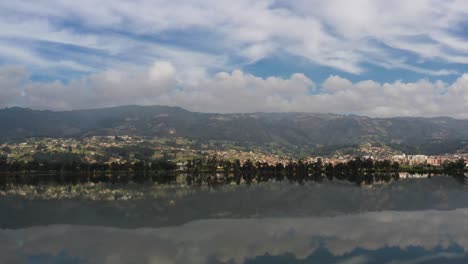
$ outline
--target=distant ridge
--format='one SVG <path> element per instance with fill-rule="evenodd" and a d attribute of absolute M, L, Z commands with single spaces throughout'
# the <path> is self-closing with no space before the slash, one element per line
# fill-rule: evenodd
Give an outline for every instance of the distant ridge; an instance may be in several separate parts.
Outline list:
<path fill-rule="evenodd" d="M 145 106 L 129 105 L 125 106 L 83 110 L 61 111 L 37 110 L 15 107 L 0 110 L 0 141 L 17 140 L 32 137 L 79 137 L 95 135 L 133 135 L 155 137 L 169 137 L 176 136 L 202 141 L 214 140 L 221 141 L 230 141 L 253 146 L 271 145 L 309 150 L 325 150 L 366 143 L 380 143 L 402 151 L 435 154 L 458 151 L 468 145 L 468 120 L 460 120 L 447 117 L 422 118 L 416 117 L 374 118 L 352 115 L 301 113 L 261 113 L 223 114 L 191 112 L 179 107 L 159 106 Z"/>

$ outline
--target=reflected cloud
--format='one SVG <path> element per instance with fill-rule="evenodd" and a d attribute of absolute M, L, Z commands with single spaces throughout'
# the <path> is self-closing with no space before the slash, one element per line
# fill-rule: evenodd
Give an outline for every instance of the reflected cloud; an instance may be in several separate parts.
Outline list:
<path fill-rule="evenodd" d="M 199 220 L 180 226 L 159 228 L 123 229 L 104 227 L 57 225 L 36 227 L 14 230 L 0 230 L 0 263 L 39 263 L 30 261 L 39 256 L 52 258 L 63 259 L 63 263 L 267 263 L 274 259 L 289 263 L 364 263 L 404 263 L 450 262 L 450 260 L 466 260 L 467 256 L 465 252 L 468 247 L 468 231 L 465 227 L 468 217 L 468 208 L 449 211 L 439 211 L 435 210 L 408 212 L 389 211 L 327 217 L 283 218 Z"/>

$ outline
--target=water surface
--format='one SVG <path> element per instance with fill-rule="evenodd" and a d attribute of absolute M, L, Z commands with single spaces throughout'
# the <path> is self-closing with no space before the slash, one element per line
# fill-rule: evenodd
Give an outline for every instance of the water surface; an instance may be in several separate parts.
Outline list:
<path fill-rule="evenodd" d="M 110 201 L 99 199 L 80 198 L 43 200 L 17 196 L 5 196 L 0 199 L 1 224 L 0 235 L 0 263 L 7 263 L 468 263 L 468 229 L 464 228 L 468 220 L 468 189 L 450 177 L 434 177 L 430 179 L 409 179 L 363 187 L 359 187 L 345 182 L 331 182 L 298 184 L 280 183 L 266 183 L 248 186 L 229 185 L 216 188 L 177 186 L 161 188 L 133 185 L 142 194 L 138 199 Z"/>

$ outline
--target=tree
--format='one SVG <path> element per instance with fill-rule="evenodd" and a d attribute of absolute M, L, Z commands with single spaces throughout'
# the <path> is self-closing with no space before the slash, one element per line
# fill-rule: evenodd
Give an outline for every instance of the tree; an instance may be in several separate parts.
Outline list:
<path fill-rule="evenodd" d="M 0 154 L 0 170 L 6 170 L 8 169 L 7 158 L 6 156 L 1 156 Z"/>
<path fill-rule="evenodd" d="M 47 147 L 44 143 L 40 143 L 36 146 L 36 150 L 39 151 L 43 151 L 47 149 Z"/>
<path fill-rule="evenodd" d="M 3 152 L 7 154 L 11 154 L 12 152 L 11 148 L 8 146 L 4 146 L 2 149 Z"/>

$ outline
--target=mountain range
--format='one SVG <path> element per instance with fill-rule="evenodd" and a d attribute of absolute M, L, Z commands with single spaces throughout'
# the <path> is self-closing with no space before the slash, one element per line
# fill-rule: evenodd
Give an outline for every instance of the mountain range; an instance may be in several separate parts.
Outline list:
<path fill-rule="evenodd" d="M 365 143 L 381 144 L 408 153 L 418 153 L 433 154 L 448 153 L 468 149 L 468 120 L 462 120 L 445 117 L 426 118 L 416 117 L 375 118 L 352 115 L 302 113 L 258 113 L 224 114 L 191 112 L 178 107 L 158 106 L 136 106 L 132 105 L 97 109 L 64 111 L 35 110 L 15 107 L 0 110 L 0 141 L 19 140 L 32 137 L 83 137 L 97 135 L 129 135 L 151 137 L 181 137 L 202 142 L 207 141 L 233 142 L 245 146 L 277 146 L 292 149 L 320 152 L 329 152 L 337 149 L 356 146 Z"/>

